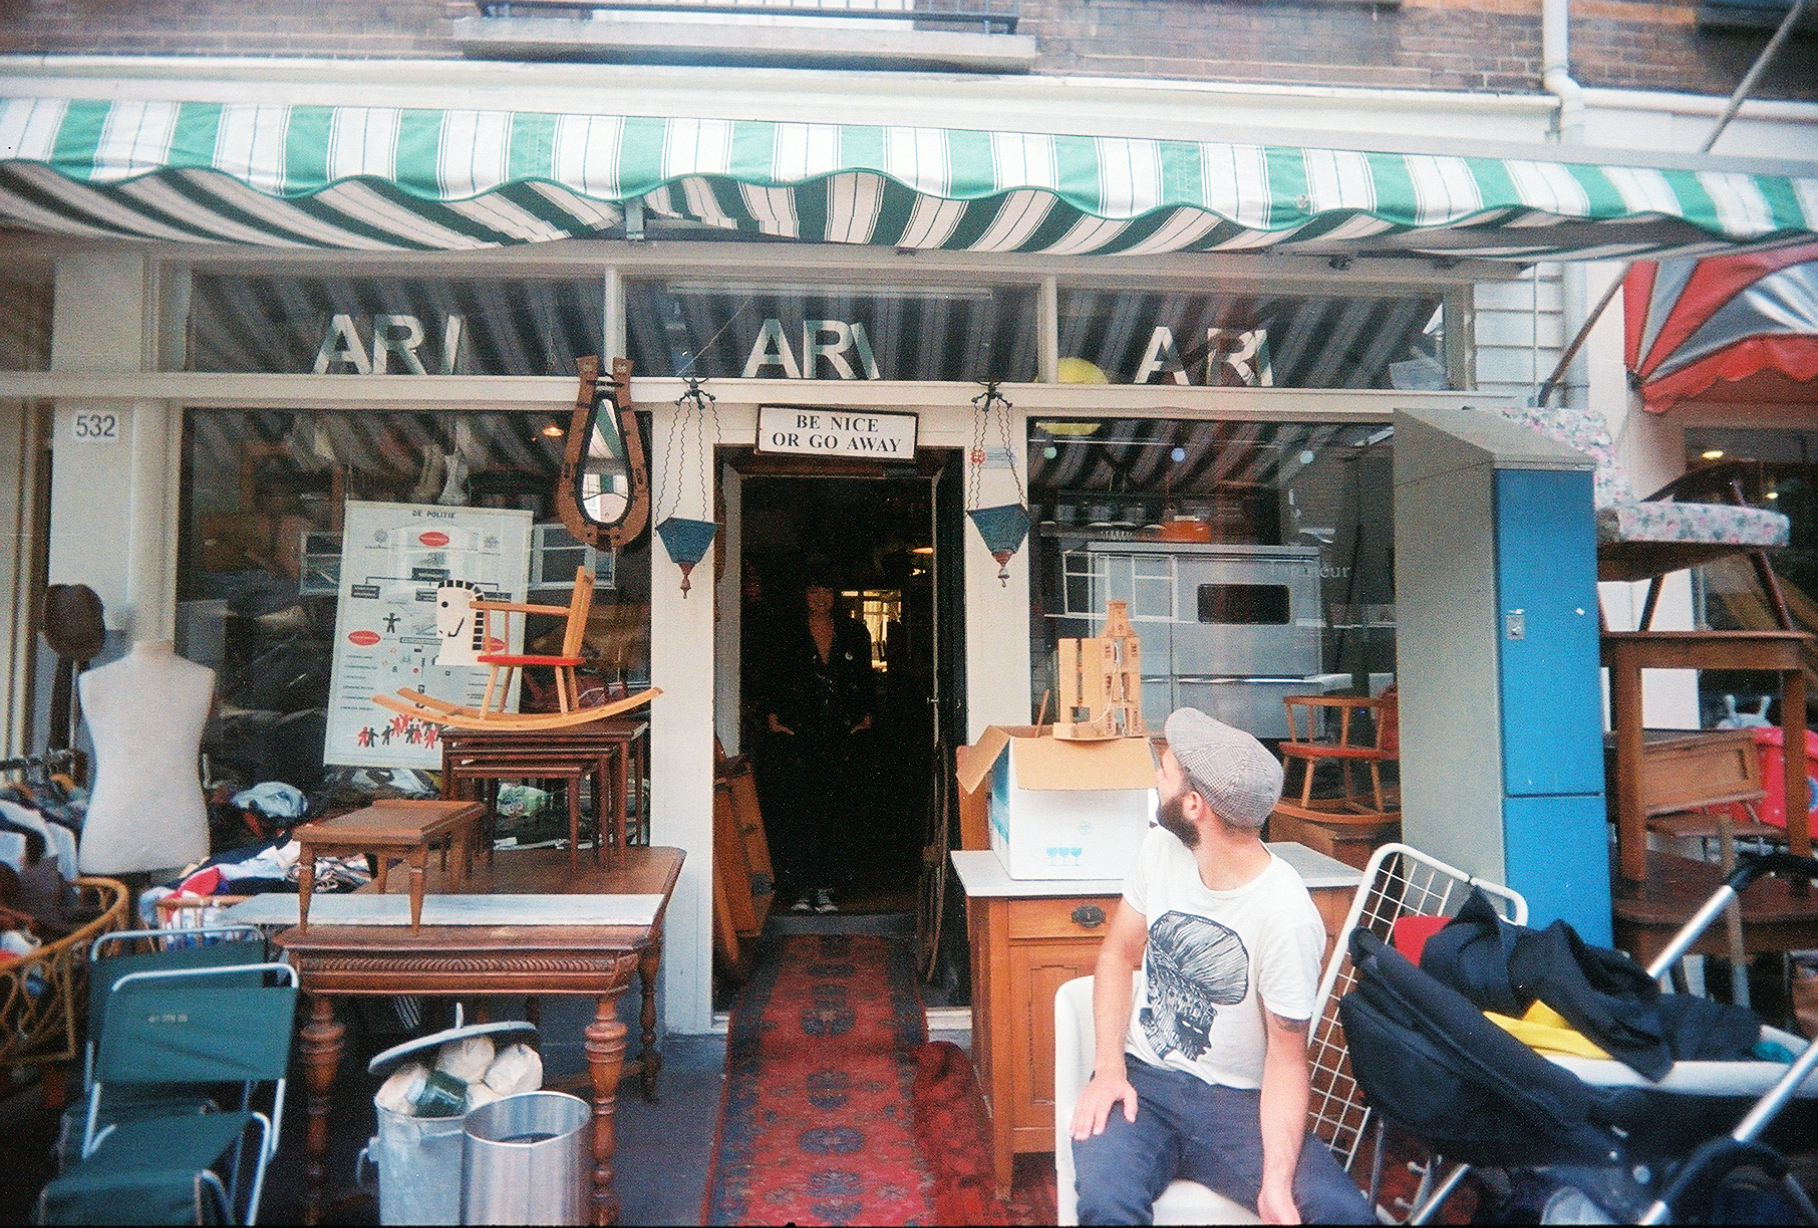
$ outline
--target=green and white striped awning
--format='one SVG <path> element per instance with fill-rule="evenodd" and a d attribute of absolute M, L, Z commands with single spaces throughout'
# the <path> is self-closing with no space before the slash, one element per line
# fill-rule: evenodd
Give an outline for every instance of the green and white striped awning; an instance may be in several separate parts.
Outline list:
<path fill-rule="evenodd" d="M 1818 177 L 1556 160 L 937 128 L 526 112 L 192 102 L 98 101 L 18 97 L 0 99 L 0 225 L 74 235 L 342 250 L 459 250 L 601 235 L 624 223 L 627 203 L 640 202 L 645 215 L 810 242 L 1061 255 L 1278 250 L 1318 255 L 1416 254 L 1523 261 L 1700 253 L 1818 236 Z"/>

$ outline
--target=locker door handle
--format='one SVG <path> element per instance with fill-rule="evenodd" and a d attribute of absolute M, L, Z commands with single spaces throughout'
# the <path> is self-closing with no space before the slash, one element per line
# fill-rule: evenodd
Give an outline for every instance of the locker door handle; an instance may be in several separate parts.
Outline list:
<path fill-rule="evenodd" d="M 1070 913 L 1070 919 L 1084 928 L 1095 928 L 1106 923 L 1106 912 L 1097 905 L 1085 904 L 1077 907 Z"/>

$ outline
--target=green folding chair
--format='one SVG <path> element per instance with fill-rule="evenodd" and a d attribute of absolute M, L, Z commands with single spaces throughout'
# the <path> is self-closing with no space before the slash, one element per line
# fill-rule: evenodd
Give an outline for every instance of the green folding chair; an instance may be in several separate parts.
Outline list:
<path fill-rule="evenodd" d="M 102 935 L 90 946 L 88 966 L 88 1025 L 84 1048 L 83 1099 L 65 1110 L 56 1149 L 59 1171 L 80 1157 L 77 1145 L 85 1132 L 90 1114 L 88 1098 L 93 1087 L 95 1054 L 116 985 L 135 972 L 174 971 L 263 964 L 270 958 L 264 936 L 254 925 L 224 924 L 203 927 L 122 931 Z M 213 1089 L 180 1089 L 115 1084 L 95 1113 L 100 1126 L 137 1117 L 212 1112 L 218 1108 Z M 108 949 L 139 940 L 154 941 L 158 949 L 107 956 Z M 257 986 L 263 977 L 252 971 L 242 983 Z"/>
<path fill-rule="evenodd" d="M 284 964 L 132 972 L 115 982 L 96 1057 L 80 1163 L 45 1187 L 37 1203 L 40 1224 L 235 1222 L 255 1223 L 266 1171 L 280 1136 L 297 994 L 296 970 Z M 271 1086 L 271 1116 L 253 1109 L 249 1098 L 239 1111 L 138 1117 L 102 1124 L 99 1111 L 110 1086 L 169 1089 L 223 1083 Z M 255 971 L 266 984 L 246 985 L 245 978 Z"/>

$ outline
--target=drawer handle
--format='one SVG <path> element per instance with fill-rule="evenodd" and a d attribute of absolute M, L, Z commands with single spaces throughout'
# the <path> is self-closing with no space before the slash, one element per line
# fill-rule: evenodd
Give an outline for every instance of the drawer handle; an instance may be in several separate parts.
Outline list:
<path fill-rule="evenodd" d="M 1095 928 L 1105 923 L 1106 919 L 1106 914 L 1102 907 L 1090 904 L 1085 904 L 1077 907 L 1070 913 L 1070 919 L 1077 924 L 1085 928 Z"/>

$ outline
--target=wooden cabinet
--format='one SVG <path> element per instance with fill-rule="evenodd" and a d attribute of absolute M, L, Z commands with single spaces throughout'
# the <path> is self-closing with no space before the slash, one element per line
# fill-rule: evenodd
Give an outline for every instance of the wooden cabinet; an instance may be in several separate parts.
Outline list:
<path fill-rule="evenodd" d="M 953 862 L 966 891 L 973 978 L 972 1054 L 992 1113 L 995 1175 L 1001 1196 L 1008 1194 L 1013 1156 L 1020 1152 L 1047 1152 L 1053 1150 L 1054 1027 L 1052 1002 L 1061 983 L 1094 972 L 1100 941 L 1123 890 L 1121 881 L 1011 880 L 992 851 L 953 852 Z M 1299 846 L 1271 846 L 1305 877 L 1331 936 L 1336 935 L 1360 876 L 1356 870 Z"/>

